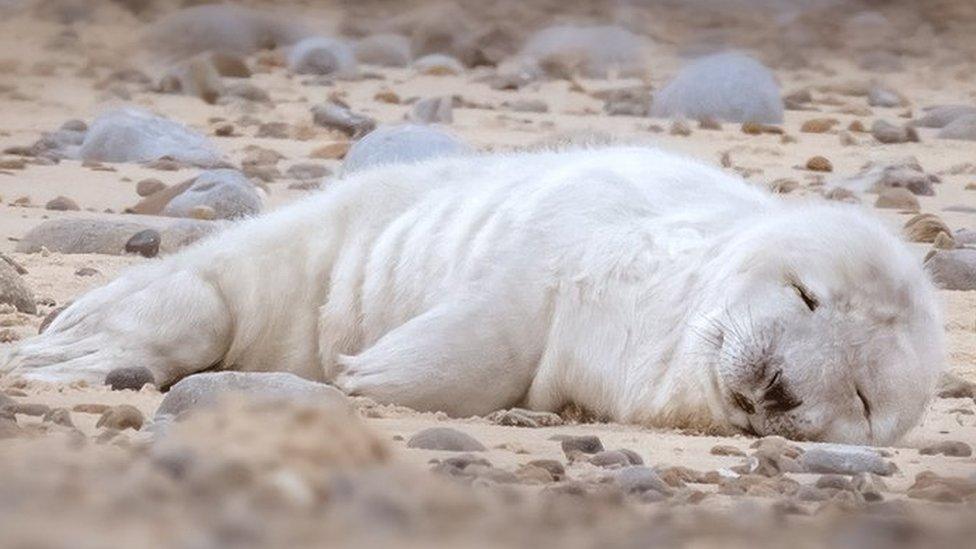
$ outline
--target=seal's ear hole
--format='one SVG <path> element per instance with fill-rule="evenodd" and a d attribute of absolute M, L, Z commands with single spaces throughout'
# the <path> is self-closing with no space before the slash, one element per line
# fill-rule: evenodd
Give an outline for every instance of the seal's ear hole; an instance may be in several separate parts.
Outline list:
<path fill-rule="evenodd" d="M 815 311 L 819 304 L 819 302 L 815 296 L 799 282 L 793 281 L 789 283 L 804 303 L 811 311 Z"/>

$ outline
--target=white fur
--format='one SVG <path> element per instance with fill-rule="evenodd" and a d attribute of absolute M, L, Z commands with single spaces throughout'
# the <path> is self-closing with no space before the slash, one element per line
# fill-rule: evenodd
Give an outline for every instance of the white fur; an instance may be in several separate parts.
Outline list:
<path fill-rule="evenodd" d="M 468 416 L 517 405 L 552 411 L 572 402 L 613 420 L 668 426 L 737 427 L 801 438 L 882 443 L 893 441 L 919 420 L 944 361 L 942 328 L 934 294 L 918 261 L 878 222 L 853 207 L 819 204 L 788 204 L 719 171 L 690 160 L 647 148 L 611 148 L 596 150 L 455 158 L 363 171 L 300 203 L 242 224 L 170 258 L 132 270 L 114 282 L 79 299 L 40 336 L 25 342 L 8 357 L 5 370 L 29 377 L 59 381 L 82 378 L 98 382 L 115 366 L 146 365 L 163 384 L 216 364 L 242 370 L 280 370 L 334 382 L 348 392 L 421 409 Z M 786 413 L 763 412 L 763 390 L 776 371 L 802 405 Z M 820 303 L 810 311 L 791 283 L 800 282 Z M 757 412 L 748 415 L 735 405 L 732 393 L 755 403 Z M 864 394 L 872 409 L 868 419 L 855 390 Z"/>

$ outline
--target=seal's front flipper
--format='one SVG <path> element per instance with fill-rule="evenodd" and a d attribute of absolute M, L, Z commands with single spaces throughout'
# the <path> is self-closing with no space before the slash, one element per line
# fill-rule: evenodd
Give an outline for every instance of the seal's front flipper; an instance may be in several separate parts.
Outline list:
<path fill-rule="evenodd" d="M 206 369 L 220 361 L 226 351 L 231 331 L 231 319 L 221 296 L 214 286 L 192 270 L 171 270 L 155 265 L 146 269 L 136 269 L 107 285 L 88 293 L 61 313 L 43 334 L 23 342 L 9 352 L 0 364 L 0 375 L 9 374 L 27 379 L 56 383 L 82 381 L 101 385 L 109 372 L 119 367 L 138 366 L 149 368 L 158 386 L 171 384 L 186 375 Z"/>
<path fill-rule="evenodd" d="M 457 299 L 426 312 L 385 335 L 371 347 L 357 355 L 340 357 L 340 364 L 344 369 L 335 379 L 335 384 L 349 394 L 369 397 L 381 403 L 397 404 L 424 411 L 442 411 L 456 417 L 483 415 L 498 409 L 511 407 L 520 401 L 528 387 L 534 363 L 516 354 L 499 320 L 497 306 L 463 299 Z"/>

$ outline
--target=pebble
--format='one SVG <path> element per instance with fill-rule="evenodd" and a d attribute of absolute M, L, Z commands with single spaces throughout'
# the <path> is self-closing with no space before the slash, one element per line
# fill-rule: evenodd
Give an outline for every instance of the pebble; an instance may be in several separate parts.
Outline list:
<path fill-rule="evenodd" d="M 544 469 L 552 476 L 553 480 L 558 481 L 562 480 L 565 476 L 565 469 L 562 463 L 558 461 L 549 459 L 537 459 L 530 462 L 526 465 Z"/>
<path fill-rule="evenodd" d="M 833 164 L 825 157 L 819 155 L 810 158 L 806 163 L 806 167 L 808 170 L 820 172 L 833 172 Z"/>
<path fill-rule="evenodd" d="M 720 456 L 745 456 L 746 454 L 744 451 L 736 447 L 728 445 L 715 445 L 710 450 L 710 454 Z"/>
<path fill-rule="evenodd" d="M 207 54 L 210 62 L 213 66 L 220 76 L 234 78 L 250 78 L 252 73 L 245 60 L 242 56 L 234 54 L 217 52 L 211 52 Z"/>
<path fill-rule="evenodd" d="M 136 233 L 125 243 L 124 250 L 127 253 L 135 253 L 147 258 L 155 257 L 159 251 L 161 240 L 161 236 L 159 232 L 153 229 L 146 229 Z"/>
<path fill-rule="evenodd" d="M 917 212 L 921 208 L 918 199 L 911 192 L 904 188 L 898 187 L 891 188 L 885 188 L 880 191 L 874 205 L 875 207 L 885 209 L 894 209 L 904 211 Z"/>
<path fill-rule="evenodd" d="M 440 123 L 441 124 L 449 124 L 453 122 L 453 101 L 451 97 L 447 96 L 440 96 L 438 97 L 431 97 L 422 99 L 416 102 L 407 117 L 408 120 L 415 123 L 428 124 Z"/>
<path fill-rule="evenodd" d="M 673 491 L 671 487 L 661 479 L 659 475 L 651 468 L 644 466 L 629 466 L 618 470 L 614 476 L 615 482 L 625 493 L 632 494 L 641 494 L 649 491 L 653 491 L 666 496 L 672 495 Z"/>
<path fill-rule="evenodd" d="M 360 63 L 389 67 L 405 67 L 410 63 L 411 55 L 411 48 L 409 39 L 404 36 L 396 34 L 374 34 L 366 37 L 358 41 L 354 46 L 355 56 Z"/>
<path fill-rule="evenodd" d="M 546 75 L 555 78 L 571 78 L 578 73 L 587 78 L 606 79 L 615 71 L 620 77 L 640 77 L 646 75 L 647 69 L 644 53 L 645 39 L 622 27 L 607 25 L 554 25 L 539 30 L 529 37 L 519 53 L 519 58 L 528 60 Z"/>
<path fill-rule="evenodd" d="M 976 113 L 959 117 L 952 121 L 939 131 L 937 137 L 944 139 L 949 139 L 971 141 L 976 141 Z"/>
<path fill-rule="evenodd" d="M 886 144 L 894 144 L 910 142 L 919 142 L 919 137 L 917 132 L 912 126 L 898 126 L 884 120 L 876 120 L 872 125 L 871 130 L 871 134 L 878 142 Z"/>
<path fill-rule="evenodd" d="M 97 269 L 89 267 L 82 267 L 75 271 L 75 276 L 84 277 L 97 276 L 95 275 L 102 274 Z"/>
<path fill-rule="evenodd" d="M 779 86 L 772 72 L 755 59 L 741 53 L 720 53 L 697 59 L 681 70 L 677 76 L 655 95 L 652 110 L 653 115 L 659 117 L 683 116 L 692 119 L 698 119 L 707 116 L 723 121 L 740 123 L 749 122 L 768 124 L 778 124 L 783 122 L 783 103 Z"/>
<path fill-rule="evenodd" d="M 976 290 L 976 249 L 966 248 L 959 248 L 950 250 L 939 250 L 929 256 L 925 262 L 925 268 L 938 288 L 946 290 L 955 290 L 959 291 Z"/>
<path fill-rule="evenodd" d="M 412 67 L 419 73 L 424 75 L 435 76 L 458 75 L 464 72 L 464 68 L 460 61 L 448 55 L 440 54 L 435 53 L 423 56 L 413 62 Z"/>
<path fill-rule="evenodd" d="M 155 385 L 155 380 L 153 374 L 148 368 L 140 366 L 132 366 L 113 369 L 106 375 L 105 382 L 112 390 L 132 390 L 137 391 L 147 384 Z"/>
<path fill-rule="evenodd" d="M 884 499 L 883 492 L 888 490 L 887 485 L 881 477 L 872 473 L 859 473 L 852 478 L 852 488 L 863 497 L 865 501 L 872 502 L 882 501 Z"/>
<path fill-rule="evenodd" d="M 37 305 L 33 293 L 21 276 L 20 276 L 15 268 L 5 261 L 0 261 L 0 304 L 6 304 L 11 305 L 21 312 L 28 314 L 37 314 Z"/>
<path fill-rule="evenodd" d="M 139 181 L 136 185 L 136 193 L 141 197 L 146 197 L 154 194 L 167 188 L 166 184 L 159 180 L 154 178 L 147 178 Z"/>
<path fill-rule="evenodd" d="M 158 160 L 164 157 L 180 162 L 201 167 L 212 167 L 222 162 L 221 153 L 202 135 L 177 122 L 156 116 L 144 110 L 132 108 L 123 108 L 106 112 L 95 119 L 85 136 L 79 151 L 80 159 L 88 161 L 111 162 L 145 162 Z"/>
<path fill-rule="evenodd" d="M 455 429 L 444 427 L 434 427 L 419 432 L 411 437 L 407 442 L 407 448 L 459 452 L 479 452 L 487 450 L 481 443 L 469 435 Z"/>
<path fill-rule="evenodd" d="M 127 429 L 140 430 L 144 423 L 144 417 L 141 411 L 133 406 L 125 404 L 120 404 L 108 409 L 104 412 L 96 423 L 96 427 L 116 430 L 121 431 Z"/>
<path fill-rule="evenodd" d="M 54 408 L 45 413 L 42 419 L 45 422 L 68 427 L 74 427 L 70 412 L 64 408 Z"/>
<path fill-rule="evenodd" d="M 46 221 L 29 230 L 16 245 L 15 250 L 19 253 L 40 253 L 44 250 L 65 254 L 89 254 L 124 255 L 127 241 L 140 231 L 153 230 L 160 234 L 162 239 L 159 249 L 168 254 L 222 228 L 221 224 L 184 219 L 174 221 L 159 217 L 157 222 L 150 218 L 141 219 L 137 222 L 123 220 L 79 218 L 60 218 Z"/>
<path fill-rule="evenodd" d="M 74 200 L 63 196 L 59 196 L 45 203 L 45 209 L 55 211 L 77 211 L 81 209 Z"/>
<path fill-rule="evenodd" d="M 352 138 L 357 139 L 371 132 L 376 126 L 376 120 L 367 116 L 353 113 L 349 108 L 334 102 L 329 102 L 312 108 L 313 120 L 317 125 L 340 131 Z"/>
<path fill-rule="evenodd" d="M 891 475 L 895 470 L 894 465 L 884 460 L 880 455 L 873 451 L 862 447 L 839 445 L 828 445 L 826 446 L 807 449 L 800 459 L 800 463 L 806 472 L 812 473 L 852 475 L 867 472 L 885 476 Z"/>
<path fill-rule="evenodd" d="M 832 118 L 816 118 L 805 121 L 801 126 L 800 132 L 805 133 L 825 133 L 833 129 L 839 122 L 839 120 Z"/>
<path fill-rule="evenodd" d="M 602 451 L 595 454 L 589 459 L 590 463 L 596 466 L 604 468 L 616 468 L 634 465 L 643 465 L 643 460 L 635 453 L 631 451 L 615 450 L 610 451 Z"/>
<path fill-rule="evenodd" d="M 682 136 L 687 136 L 691 135 L 692 131 L 689 124 L 683 119 L 679 118 L 672 121 L 669 130 L 669 135 Z"/>
<path fill-rule="evenodd" d="M 505 410 L 500 410 L 489 415 L 487 419 L 493 423 L 499 425 L 531 428 L 535 428 L 559 426 L 564 423 L 561 417 L 557 413 L 533 411 L 517 408 Z"/>
<path fill-rule="evenodd" d="M 288 123 L 284 122 L 267 122 L 259 124 L 255 137 L 258 138 L 281 139 L 286 139 L 290 138 L 290 127 Z"/>
<path fill-rule="evenodd" d="M 908 240 L 912 242 L 933 243 L 940 234 L 952 235 L 952 231 L 941 218 L 934 214 L 925 213 L 914 216 L 905 223 L 903 227 L 903 232 Z"/>
<path fill-rule="evenodd" d="M 906 495 L 911 498 L 944 503 L 959 503 L 976 495 L 976 480 L 956 477 L 944 477 L 930 471 L 925 471 L 916 475 L 914 484 L 907 490 Z"/>
<path fill-rule="evenodd" d="M 950 457 L 969 457 L 973 455 L 972 447 L 967 443 L 959 441 L 941 441 L 924 447 L 919 450 L 919 454 L 924 455 L 944 455 Z"/>
<path fill-rule="evenodd" d="M 84 403 L 73 406 L 72 411 L 80 413 L 93 414 L 101 415 L 111 407 L 109 405 L 97 403 Z"/>
<path fill-rule="evenodd" d="M 560 437 L 561 447 L 564 453 L 568 457 L 577 452 L 585 454 L 596 454 L 604 450 L 602 442 L 597 436 L 589 435 L 577 436 L 565 435 Z"/>
<path fill-rule="evenodd" d="M 473 150 L 465 143 L 447 131 L 437 127 L 415 124 L 400 124 L 380 127 L 352 145 L 345 157 L 342 167 L 342 174 L 350 174 L 371 167 L 388 164 L 417 162 L 432 158 L 458 156 L 469 153 Z"/>
<path fill-rule="evenodd" d="M 322 178 L 331 174 L 331 170 L 327 167 L 319 164 L 309 163 L 299 163 L 291 166 L 286 170 L 286 175 L 291 178 L 301 180 L 310 180 Z"/>
<path fill-rule="evenodd" d="M 155 416 L 157 420 L 166 416 L 176 416 L 193 409 L 212 405 L 222 396 L 228 394 L 243 394 L 249 397 L 296 402 L 306 401 L 329 405 L 345 409 L 348 405 L 348 400 L 339 390 L 332 386 L 307 380 L 290 373 L 244 372 L 223 371 L 199 373 L 187 377 L 172 385 L 156 411 Z"/>
<path fill-rule="evenodd" d="M 924 114 L 921 118 L 914 120 L 913 125 L 917 127 L 939 128 L 943 128 L 955 120 L 962 117 L 972 115 L 976 115 L 976 106 L 962 105 L 941 105 L 937 106 L 924 108 Z"/>
<path fill-rule="evenodd" d="M 17 402 L 12 404 L 7 404 L 3 409 L 8 413 L 31 416 L 38 417 L 42 417 L 50 411 L 50 407 L 44 404 L 37 403 Z"/>
<path fill-rule="evenodd" d="M 310 37 L 302 40 L 293 45 L 287 55 L 288 68 L 296 74 L 315 75 L 331 75 L 343 77 L 354 76 L 357 70 L 355 54 L 351 46 L 342 41 L 330 38 L 320 37 Z"/>
<path fill-rule="evenodd" d="M 868 97 L 868 105 L 875 107 L 882 107 L 886 108 L 903 107 L 907 105 L 907 101 L 902 95 L 895 91 L 884 87 L 875 85 L 869 90 Z"/>
<path fill-rule="evenodd" d="M 944 371 L 940 378 L 937 390 L 937 395 L 941 398 L 976 398 L 976 383 L 970 382 L 955 375 Z"/>
<path fill-rule="evenodd" d="M 196 177 L 188 188 L 171 199 L 162 210 L 163 215 L 175 217 L 191 217 L 190 212 L 196 206 L 207 206 L 213 209 L 217 219 L 236 219 L 254 216 L 260 213 L 263 207 L 263 202 L 254 185 L 240 171 L 229 169 L 217 169 L 203 172 Z"/>
<path fill-rule="evenodd" d="M 502 102 L 502 107 L 515 112 L 542 113 L 546 113 L 550 111 L 548 105 L 545 101 L 538 99 L 523 99 L 519 100 Z"/>

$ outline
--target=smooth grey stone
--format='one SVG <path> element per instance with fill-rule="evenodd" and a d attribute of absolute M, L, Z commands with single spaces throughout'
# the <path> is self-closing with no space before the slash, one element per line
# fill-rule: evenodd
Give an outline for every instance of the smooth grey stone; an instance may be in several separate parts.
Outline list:
<path fill-rule="evenodd" d="M 917 127 L 942 128 L 957 119 L 964 116 L 976 114 L 976 106 L 962 105 L 940 105 L 924 109 L 924 114 L 912 123 Z"/>
<path fill-rule="evenodd" d="M 968 114 L 957 118 L 941 129 L 937 136 L 943 139 L 948 139 L 972 141 L 976 141 L 976 114 Z"/>
<path fill-rule="evenodd" d="M 127 367 L 117 368 L 111 371 L 106 375 L 105 382 L 112 390 L 133 390 L 137 391 L 147 384 L 155 385 L 155 380 L 153 374 L 148 368 L 141 366 L 133 366 Z"/>
<path fill-rule="evenodd" d="M 346 43 L 342 41 L 324 37 L 311 37 L 302 40 L 293 45 L 287 55 L 288 68 L 296 74 L 321 75 L 351 76 L 356 73 L 357 69 L 356 59 L 352 47 Z"/>
<path fill-rule="evenodd" d="M 340 131 L 353 138 L 358 138 L 374 130 L 376 126 L 376 121 L 370 117 L 352 112 L 349 108 L 334 102 L 330 102 L 312 107 L 313 122 L 317 125 Z"/>
<path fill-rule="evenodd" d="M 729 122 L 751 122 L 777 124 L 783 121 L 783 104 L 780 88 L 773 73 L 758 61 L 744 54 L 728 52 L 708 56 L 698 59 L 682 69 L 654 98 L 652 112 L 655 117 L 683 117 L 691 119 L 700 119 L 708 117 Z"/>
<path fill-rule="evenodd" d="M 893 465 L 885 460 L 877 453 L 864 447 L 841 445 L 825 445 L 808 449 L 799 460 L 805 472 L 811 473 L 852 475 L 860 473 L 872 473 L 884 476 L 891 475 L 894 471 Z"/>
<path fill-rule="evenodd" d="M 171 60 L 184 59 L 200 53 L 209 52 L 240 55 L 249 55 L 264 49 L 287 46 L 311 35 L 309 29 L 297 23 L 286 19 L 271 11 L 265 11 L 228 4 L 209 4 L 190 7 L 174 11 L 155 22 L 148 28 L 143 38 L 148 50 L 158 57 Z"/>
<path fill-rule="evenodd" d="M 614 478 L 618 486 L 627 493 L 634 494 L 640 494 L 650 491 L 654 491 L 665 495 L 669 495 L 673 493 L 671 487 L 667 485 L 653 469 L 645 466 L 630 466 L 617 471 Z"/>
<path fill-rule="evenodd" d="M 127 242 L 137 233 L 149 229 L 157 230 L 161 236 L 159 251 L 163 253 L 171 253 L 225 227 L 225 223 L 187 219 L 176 220 L 164 218 L 143 217 L 133 221 L 94 219 L 51 219 L 30 230 L 17 244 L 15 250 L 20 253 L 37 253 L 46 247 L 49 251 L 67 254 L 89 253 L 113 255 L 124 255 Z"/>
<path fill-rule="evenodd" d="M 157 420 L 166 416 L 173 417 L 191 410 L 212 405 L 222 396 L 230 394 L 242 394 L 249 397 L 264 398 L 275 400 L 324 402 L 341 406 L 345 408 L 349 406 L 347 398 L 336 388 L 326 384 L 310 381 L 289 373 L 241 372 L 229 372 L 207 372 L 191 375 L 174 384 L 169 390 L 156 411 L 155 416 Z"/>
<path fill-rule="evenodd" d="M 36 314 L 37 308 L 33 293 L 13 266 L 4 261 L 0 261 L 0 303 L 11 305 L 21 312 L 29 314 Z"/>
<path fill-rule="evenodd" d="M 941 289 L 950 290 L 976 290 L 976 249 L 968 248 L 958 248 L 950 250 L 938 250 L 925 262 L 925 268 L 930 274 L 935 285 Z"/>
<path fill-rule="evenodd" d="M 255 187 L 241 172 L 229 169 L 205 171 L 199 175 L 189 188 L 172 199 L 163 210 L 163 215 L 175 217 L 189 217 L 194 207 L 207 206 L 214 210 L 217 219 L 234 219 L 253 216 L 260 213 L 263 205 L 262 200 Z"/>
<path fill-rule="evenodd" d="M 358 41 L 354 48 L 355 56 L 360 63 L 389 67 L 405 67 L 410 63 L 411 57 L 410 40 L 404 36 L 396 34 L 374 34 L 366 37 Z"/>
<path fill-rule="evenodd" d="M 646 70 L 646 64 L 644 56 L 644 39 L 624 28 L 616 26 L 555 25 L 539 30 L 528 38 L 519 56 L 545 67 L 549 61 L 558 61 L 569 58 L 579 61 L 579 70 L 586 78 L 607 78 L 613 70 L 621 76 L 642 76 Z M 562 74 L 551 74 L 551 76 L 562 77 Z"/>
<path fill-rule="evenodd" d="M 166 157 L 188 164 L 203 167 L 213 167 L 222 163 L 221 153 L 202 135 L 177 122 L 154 115 L 141 109 L 124 108 L 105 112 L 95 119 L 85 136 L 79 151 L 80 158 L 88 161 L 111 162 L 147 162 Z"/>
<path fill-rule="evenodd" d="M 564 453 L 568 455 L 573 452 L 581 452 L 585 454 L 596 454 L 603 451 L 604 447 L 601 440 L 597 437 L 592 435 L 585 435 L 583 436 L 567 436 L 561 437 L 561 447 Z"/>
<path fill-rule="evenodd" d="M 368 134 L 360 140 L 354 143 L 346 155 L 342 167 L 343 175 L 376 166 L 417 162 L 433 158 L 459 156 L 472 152 L 467 144 L 448 132 L 436 127 L 414 124 L 381 126 Z"/>
<path fill-rule="evenodd" d="M 457 452 L 478 452 L 487 450 L 482 444 L 469 435 L 455 429 L 444 427 L 434 427 L 419 432 L 411 437 L 406 444 L 408 448 Z"/>
<path fill-rule="evenodd" d="M 132 236 L 126 243 L 124 249 L 126 253 L 135 253 L 147 258 L 157 257 L 161 240 L 161 235 L 154 229 L 145 229 Z"/>

